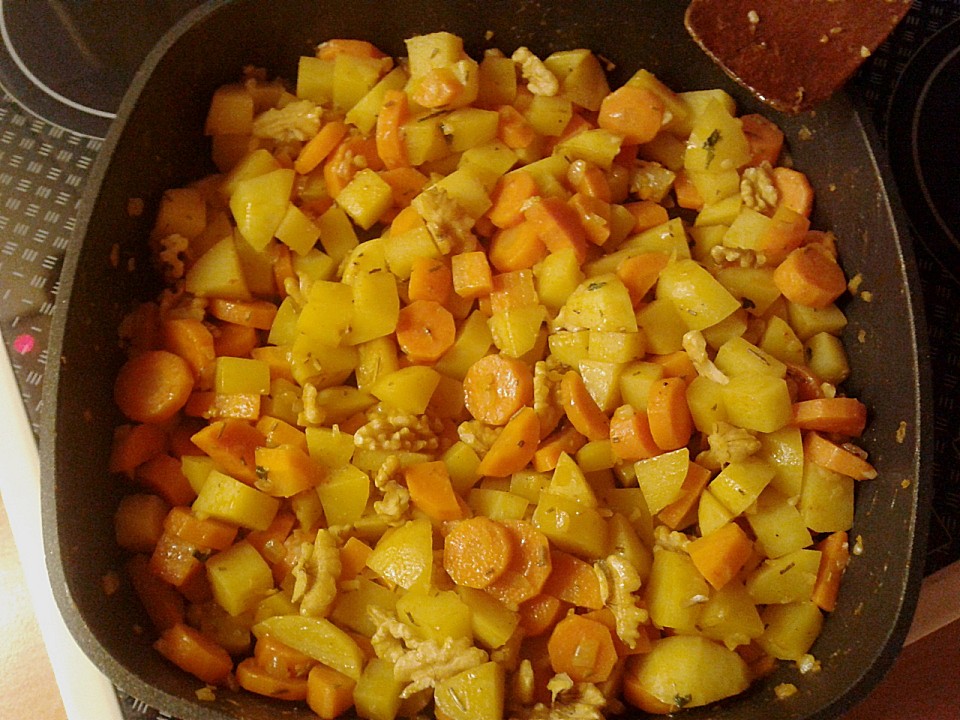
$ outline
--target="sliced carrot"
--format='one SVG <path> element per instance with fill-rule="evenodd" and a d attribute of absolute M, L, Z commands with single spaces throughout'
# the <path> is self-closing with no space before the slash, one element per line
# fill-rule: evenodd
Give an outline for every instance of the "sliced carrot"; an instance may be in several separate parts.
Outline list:
<path fill-rule="evenodd" d="M 551 629 L 569 609 L 568 605 L 553 596 L 541 593 L 519 604 L 518 612 L 520 619 L 520 625 L 523 629 L 525 637 L 536 637 L 542 635 Z"/>
<path fill-rule="evenodd" d="M 566 453 L 572 456 L 587 442 L 587 438 L 570 424 L 558 430 L 541 441 L 533 459 L 533 468 L 539 472 L 548 472 L 555 469 L 561 454 Z"/>
<path fill-rule="evenodd" d="M 802 401 L 820 398 L 824 397 L 823 381 L 812 372 L 808 366 L 787 362 L 787 381 L 795 400 Z"/>
<path fill-rule="evenodd" d="M 377 59 L 385 59 L 387 56 L 373 44 L 367 41 L 355 39 L 334 38 L 323 42 L 318 45 L 316 51 L 316 58 L 327 60 L 333 60 L 339 55 L 346 55 L 355 57 Z"/>
<path fill-rule="evenodd" d="M 553 629 L 548 644 L 548 652 L 552 669 L 557 673 L 565 673 L 575 682 L 603 683 L 608 679 L 618 661 L 618 657 L 610 629 L 602 623 L 579 615 L 571 614 L 562 619 Z"/>
<path fill-rule="evenodd" d="M 323 176 L 329 196 L 335 199 L 362 166 L 375 171 L 383 170 L 384 166 L 377 151 L 375 137 L 364 137 L 348 133 L 328 157 L 323 166 Z"/>
<path fill-rule="evenodd" d="M 651 386 L 647 410 L 651 434 L 658 446 L 665 450 L 674 450 L 685 446 L 689 443 L 693 428 L 692 418 L 686 399 L 687 383 L 680 377 L 669 377 L 659 380 Z"/>
<path fill-rule="evenodd" d="M 241 326 L 265 330 L 269 330 L 273 323 L 278 307 L 272 302 L 265 300 L 242 301 L 213 298 L 208 303 L 208 312 L 214 317 L 220 320 Z"/>
<path fill-rule="evenodd" d="M 149 559 L 149 567 L 151 572 L 161 580 L 176 588 L 182 588 L 199 576 L 203 575 L 204 566 L 197 556 L 200 552 L 200 548 L 165 532 L 158 541 Z"/>
<path fill-rule="evenodd" d="M 738 574 L 753 553 L 753 542 L 736 522 L 728 522 L 710 533 L 694 540 L 687 545 L 687 551 L 693 563 L 704 577 L 714 588 L 719 590 Z"/>
<path fill-rule="evenodd" d="M 613 453 L 622 460 L 633 461 L 654 457 L 664 452 L 654 440 L 650 430 L 650 424 L 647 414 L 628 405 L 622 405 L 615 410 L 610 420 L 610 440 Z"/>
<path fill-rule="evenodd" d="M 131 476 L 137 467 L 157 455 L 167 451 L 168 443 L 167 431 L 160 425 L 148 423 L 147 424 L 121 425 L 114 430 L 113 440 L 108 467 L 109 472 L 124 473 Z"/>
<path fill-rule="evenodd" d="M 453 278 L 453 285 L 455 293 L 464 298 L 478 298 L 489 294 L 492 289 L 492 274 L 486 253 L 481 250 L 459 253 L 451 257 L 451 267 Z"/>
<path fill-rule="evenodd" d="M 428 182 L 428 177 L 417 169 L 410 167 L 401 166 L 381 171 L 379 175 L 392 189 L 393 203 L 397 208 L 407 208 L 415 197 L 421 192 Z"/>
<path fill-rule="evenodd" d="M 596 609 L 604 607 L 604 601 L 598 576 L 592 564 L 566 552 L 554 549 L 551 554 L 552 570 L 543 589 L 544 594 L 556 597 L 562 601 L 581 608 Z"/>
<path fill-rule="evenodd" d="M 505 477 L 524 468 L 530 463 L 537 448 L 540 438 L 540 425 L 538 416 L 532 407 L 524 406 L 509 420 L 481 461 L 477 470 L 480 475 L 487 475 L 495 477 Z"/>
<path fill-rule="evenodd" d="M 257 638 L 254 648 L 253 658 L 262 669 L 274 677 L 283 678 L 305 678 L 313 666 L 317 664 L 316 660 L 280 641 L 267 634 Z"/>
<path fill-rule="evenodd" d="M 523 603 L 540 594 L 544 585 L 552 570 L 552 561 L 549 541 L 543 533 L 530 522 L 522 520 L 510 520 L 502 523 L 512 538 L 511 558 L 506 568 L 500 576 L 486 587 L 485 591 L 498 598 L 510 608 L 515 609 Z"/>
<path fill-rule="evenodd" d="M 242 481 L 252 484 L 257 480 L 255 450 L 266 442 L 263 434 L 247 421 L 229 419 L 214 422 L 191 437 L 194 444 L 213 459 L 216 464 L 222 468 L 224 472 Z"/>
<path fill-rule="evenodd" d="M 814 547 L 821 552 L 820 563 L 811 598 L 816 605 L 826 612 L 832 612 L 835 608 L 842 577 L 849 561 L 850 553 L 847 533 L 843 530 L 829 534 Z"/>
<path fill-rule="evenodd" d="M 297 173 L 304 175 L 308 174 L 318 167 L 338 145 L 347 133 L 348 127 L 343 121 L 333 120 L 324 124 L 316 135 L 305 144 L 300 151 L 294 163 L 294 168 Z"/>
<path fill-rule="evenodd" d="M 444 540 L 443 565 L 447 573 L 456 584 L 468 587 L 483 589 L 496 582 L 510 566 L 515 548 L 515 536 L 504 525 L 484 516 L 478 516 L 461 521 L 455 524 Z"/>
<path fill-rule="evenodd" d="M 126 572 L 136 593 L 153 625 L 156 630 L 162 631 L 184 621 L 185 613 L 185 603 L 183 595 L 174 587 L 163 581 L 152 572 L 149 566 L 149 558 L 145 555 L 139 554 L 132 557 L 125 565 Z"/>
<path fill-rule="evenodd" d="M 658 513 L 657 517 L 663 524 L 675 530 L 682 530 L 695 522 L 697 518 L 697 509 L 702 492 L 712 478 L 711 471 L 695 462 L 691 461 L 688 466 L 687 474 L 680 488 L 680 496 Z"/>
<path fill-rule="evenodd" d="M 407 206 L 397 213 L 390 225 L 389 235 L 396 237 L 408 231 L 425 227 L 425 224 L 417 209 L 411 206 Z"/>
<path fill-rule="evenodd" d="M 777 287 L 787 299 L 798 304 L 815 308 L 826 308 L 846 291 L 847 285 L 843 271 L 833 257 L 820 244 L 808 244 L 793 250 L 774 270 L 773 278 Z"/>
<path fill-rule="evenodd" d="M 399 347 L 412 361 L 419 363 L 429 363 L 436 362 L 453 344 L 456 338 L 456 323 L 450 311 L 438 302 L 430 300 L 415 300 L 400 309 L 396 330 L 396 336 Z"/>
<path fill-rule="evenodd" d="M 267 494 L 276 497 L 288 498 L 316 487 L 324 480 L 325 472 L 321 465 L 304 450 L 295 445 L 281 445 L 276 447 L 258 446 L 255 451 L 256 487 Z"/>
<path fill-rule="evenodd" d="M 453 488 L 446 464 L 442 460 L 411 464 L 403 470 L 403 476 L 413 504 L 433 520 L 439 522 L 463 519 L 463 509 Z"/>
<path fill-rule="evenodd" d="M 590 440 L 600 440 L 607 439 L 610 434 L 610 426 L 608 418 L 599 407 L 587 389 L 581 376 L 575 370 L 569 370 L 563 377 L 560 384 L 560 393 L 561 403 L 567 417 L 576 429 Z"/>
<path fill-rule="evenodd" d="M 586 196 L 598 199 L 608 203 L 612 201 L 612 193 L 609 180 L 606 173 L 599 167 L 593 163 L 585 162 L 583 167 L 578 176 L 575 183 L 576 192 Z"/>
<path fill-rule="evenodd" d="M 497 313 L 512 309 L 535 306 L 539 304 L 539 297 L 537 292 L 533 273 L 528 269 L 521 269 L 499 273 L 493 277 L 493 288 L 489 296 L 491 313 Z"/>
<path fill-rule="evenodd" d="M 652 251 L 628 257 L 619 263 L 616 273 L 627 289 L 634 307 L 638 306 L 656 284 L 660 273 L 670 260 L 670 254 L 663 252 Z"/>
<path fill-rule="evenodd" d="M 114 386 L 114 397 L 117 405 L 126 417 L 141 423 L 149 422 L 160 423 L 170 419 L 185 405 L 194 387 L 194 376 L 190 364 L 180 356 L 165 350 L 152 350 L 130 357 L 119 370 Z"/>
<path fill-rule="evenodd" d="M 196 493 L 183 473 L 181 467 L 181 461 L 168 454 L 162 453 L 155 456 L 138 467 L 136 471 L 136 479 L 143 485 L 162 497 L 172 506 L 189 504 L 195 499 Z"/>
<path fill-rule="evenodd" d="M 634 225 L 631 231 L 638 233 L 656 226 L 663 224 L 669 220 L 668 212 L 664 206 L 652 200 L 642 200 L 633 202 L 626 203 L 622 206 L 627 209 L 635 219 Z"/>
<path fill-rule="evenodd" d="M 678 350 L 670 353 L 655 355 L 648 355 L 647 360 L 663 367 L 663 376 L 669 378 L 682 378 L 688 385 L 697 375 L 697 371 L 688 353 L 683 350 Z"/>
<path fill-rule="evenodd" d="M 803 430 L 812 430 L 855 437 L 860 437 L 866 425 L 867 415 L 867 407 L 855 398 L 836 397 L 832 398 L 820 398 L 793 403 L 793 424 Z"/>
<path fill-rule="evenodd" d="M 238 663 L 235 674 L 238 685 L 245 690 L 268 697 L 290 701 L 301 701 L 307 699 L 308 693 L 308 683 L 306 678 L 293 677 L 283 678 L 272 675 L 264 670 L 253 657 L 247 657 Z"/>
<path fill-rule="evenodd" d="M 164 521 L 164 530 L 184 541 L 203 548 L 214 550 L 224 550 L 232 544 L 238 534 L 238 527 L 230 523 L 213 518 L 200 518 L 189 507 L 175 506 L 170 511 Z"/>
<path fill-rule="evenodd" d="M 759 166 L 763 161 L 775 166 L 780 155 L 784 141 L 784 133 L 776 124 L 761 114 L 744 114 L 740 118 L 743 131 L 747 139 L 750 152 L 749 166 Z"/>
<path fill-rule="evenodd" d="M 161 322 L 161 333 L 163 348 L 185 359 L 192 369 L 195 379 L 199 380 L 210 367 L 216 357 L 216 353 L 213 336 L 209 329 L 203 322 L 194 318 L 172 318 Z"/>
<path fill-rule="evenodd" d="M 356 681 L 342 673 L 326 666 L 318 664 L 312 668 L 307 680 L 307 703 L 311 710 L 322 720 L 332 720 L 342 715 L 353 706 Z"/>
<path fill-rule="evenodd" d="M 641 144 L 651 141 L 661 129 L 664 112 L 664 104 L 656 94 L 644 88 L 628 85 L 624 85 L 606 96 L 602 102 L 597 120 L 599 127 L 615 132 L 623 136 L 627 144 Z"/>
<path fill-rule="evenodd" d="M 611 232 L 610 222 L 611 216 L 611 207 L 609 202 L 592 196 L 577 192 L 568 201 L 577 213 L 581 223 L 585 230 L 588 240 L 595 245 L 601 246 L 609 239 Z"/>
<path fill-rule="evenodd" d="M 258 420 L 255 426 L 264 436 L 265 444 L 270 447 L 275 447 L 281 445 L 293 445 L 306 452 L 308 448 L 306 434 L 300 429 L 281 419 L 265 415 Z"/>
<path fill-rule="evenodd" d="M 408 296 L 410 300 L 428 300 L 441 304 L 445 304 L 453 291 L 452 273 L 449 266 L 443 261 L 437 258 L 417 257 L 412 263 L 408 289 Z"/>
<path fill-rule="evenodd" d="M 499 117 L 497 135 L 502 142 L 512 149 L 523 149 L 529 147 L 537 137 L 536 131 L 522 113 L 511 105 L 504 105 L 497 109 Z"/>
<path fill-rule="evenodd" d="M 674 181 L 673 187 L 677 205 L 682 208 L 699 211 L 703 208 L 704 202 L 703 198 L 692 181 L 687 173 L 682 170 L 678 172 Z"/>
<path fill-rule="evenodd" d="M 490 354 L 480 358 L 466 372 L 463 382 L 464 401 L 467 409 L 473 417 L 482 422 L 493 425 L 505 425 L 523 407 L 532 403 L 534 392 L 532 373 L 528 365 L 521 360 L 502 354 Z"/>
<path fill-rule="evenodd" d="M 616 632 L 617 620 L 611 608 L 607 607 L 583 613 L 583 617 L 599 622 L 610 629 L 618 656 L 622 658 L 632 655 L 648 653 L 652 648 L 652 642 L 649 634 L 645 631 L 648 626 L 640 626 L 633 648 L 629 646 L 620 639 Z"/>
<path fill-rule="evenodd" d="M 779 203 L 806 217 L 810 215 L 814 200 L 814 191 L 806 175 L 799 171 L 786 167 L 780 166 L 773 169 L 773 181 L 779 195 Z"/>
<path fill-rule="evenodd" d="M 442 66 L 433 68 L 420 78 L 411 92 L 411 100 L 425 108 L 439 108 L 452 105 L 464 94 L 465 87 L 450 67 Z"/>
<path fill-rule="evenodd" d="M 224 683 L 233 669 L 233 662 L 228 652 L 214 641 L 197 630 L 183 623 L 178 623 L 162 632 L 159 638 L 154 644 L 154 648 L 170 661 L 185 671 L 192 674 L 204 682 L 213 685 L 219 685 Z"/>
<path fill-rule="evenodd" d="M 873 479 L 877 477 L 877 471 L 866 459 L 825 438 L 817 432 L 808 432 L 804 439 L 804 455 L 806 459 L 834 472 L 859 480 Z"/>
<path fill-rule="evenodd" d="M 271 251 L 274 255 L 272 264 L 275 284 L 281 297 L 287 297 L 287 292 L 286 288 L 288 281 L 297 283 L 297 276 L 293 267 L 292 256 L 292 252 L 289 247 L 282 243 L 276 243 L 273 247 Z"/>
<path fill-rule="evenodd" d="M 547 256 L 547 248 L 540 236 L 537 226 L 528 221 L 523 221 L 518 224 L 508 228 L 496 230 L 491 238 L 488 251 L 489 261 L 498 271 L 503 272 L 531 268 Z"/>
<path fill-rule="evenodd" d="M 769 227 L 760 240 L 760 247 L 770 264 L 776 264 L 780 262 L 791 252 L 803 244 L 810 227 L 810 222 L 807 217 L 796 212 L 786 205 L 781 204 L 775 210 Z"/>
<path fill-rule="evenodd" d="M 265 530 L 250 531 L 244 538 L 249 543 L 271 564 L 277 563 L 287 553 L 283 547 L 283 543 L 289 536 L 296 522 L 296 516 L 291 512 L 282 510 L 277 512 L 270 524 Z"/>
<path fill-rule="evenodd" d="M 539 193 L 537 183 L 531 174 L 523 170 L 516 170 L 500 177 L 491 192 L 490 197 L 492 204 L 486 214 L 497 228 L 508 228 L 518 224 L 524 219 L 524 205 Z"/>
<path fill-rule="evenodd" d="M 587 244 L 587 234 L 575 209 L 560 197 L 548 196 L 527 205 L 524 214 L 526 218 L 534 224 L 542 241 L 552 253 L 568 248 L 573 249 L 579 262 L 583 262 L 586 258 Z"/>
<path fill-rule="evenodd" d="M 230 323 L 221 323 L 214 329 L 214 344 L 218 356 L 241 357 L 247 357 L 261 343 L 255 328 L 249 326 Z"/>
<path fill-rule="evenodd" d="M 373 550 L 368 544 L 358 538 L 351 536 L 345 542 L 340 551 L 341 571 L 339 578 L 339 582 L 344 582 L 354 580 L 366 566 L 366 562 Z"/>
<path fill-rule="evenodd" d="M 387 90 L 376 121 L 375 137 L 377 150 L 387 169 L 392 169 L 409 166 L 406 146 L 403 135 L 402 128 L 409 118 L 409 104 L 406 92 L 399 90 Z"/>

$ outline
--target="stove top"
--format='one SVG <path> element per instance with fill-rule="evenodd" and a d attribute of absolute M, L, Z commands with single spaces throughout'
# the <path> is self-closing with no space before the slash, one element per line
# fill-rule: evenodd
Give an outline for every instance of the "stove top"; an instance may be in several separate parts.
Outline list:
<path fill-rule="evenodd" d="M 64 253 L 70 242 L 85 181 L 127 86 L 139 64 L 162 33 L 201 1 L 187 0 L 0 0 L 0 233 L 0 328 L 34 436 L 38 436 L 47 342 Z M 944 61 L 932 56 L 939 37 L 948 32 L 960 38 L 960 0 L 915 0 L 912 10 L 888 41 L 870 58 L 850 84 L 850 91 L 871 110 L 881 138 L 888 138 L 892 163 L 915 233 L 916 253 L 929 328 L 932 369 L 936 381 L 935 412 L 934 508 L 928 544 L 927 575 L 960 559 L 960 313 L 960 266 L 941 238 L 957 239 L 956 215 L 944 214 L 953 228 L 932 228 L 919 207 L 935 194 L 919 192 L 917 202 L 912 200 L 917 177 L 929 172 L 903 159 L 917 147 L 916 122 L 902 119 L 903 111 L 924 105 L 909 94 L 917 78 L 898 85 L 898 79 L 923 71 L 936 76 L 937 94 L 952 86 L 954 104 L 960 95 L 960 62 L 954 61 L 960 39 L 944 49 Z M 164 716 L 118 691 L 119 704 L 126 720 L 151 720 Z M 914 134 L 904 142 L 896 133 L 901 126 Z M 960 157 L 951 158 L 953 169 L 960 165 Z M 122 31 L 134 23 L 137 32 Z"/>

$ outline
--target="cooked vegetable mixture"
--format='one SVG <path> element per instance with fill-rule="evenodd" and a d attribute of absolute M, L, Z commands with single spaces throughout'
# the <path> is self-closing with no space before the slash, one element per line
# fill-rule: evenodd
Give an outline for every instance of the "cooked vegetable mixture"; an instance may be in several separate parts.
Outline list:
<path fill-rule="evenodd" d="M 200 697 L 228 686 L 305 705 L 323 719 L 349 712 L 375 720 L 431 714 L 442 719 L 601 718 L 631 705 L 651 713 L 670 713 L 739 694 L 782 661 L 816 669 L 810 649 L 835 601 L 848 558 L 855 483 L 877 474 L 855 442 L 866 426 L 866 407 L 839 389 L 850 371 L 839 336 L 846 319 L 836 302 L 847 288 L 832 234 L 809 226 L 814 193 L 805 175 L 785 162 L 782 130 L 760 115 L 737 116 L 733 98 L 718 88 L 675 93 L 644 69 L 611 92 L 599 57 L 581 48 L 538 57 L 526 48 L 469 58 L 459 37 L 442 32 L 409 38 L 406 58 L 392 59 L 364 40 L 332 39 L 301 59 L 293 86 L 251 69 L 213 95 L 205 127 L 218 173 L 163 194 L 151 239 L 168 289 L 132 311 L 119 330 L 129 358 L 116 379 L 115 400 L 129 422 L 117 428 L 110 470 L 134 481 L 116 513 L 116 540 L 131 554 L 126 573 L 155 627 L 157 651 L 200 681 Z"/>

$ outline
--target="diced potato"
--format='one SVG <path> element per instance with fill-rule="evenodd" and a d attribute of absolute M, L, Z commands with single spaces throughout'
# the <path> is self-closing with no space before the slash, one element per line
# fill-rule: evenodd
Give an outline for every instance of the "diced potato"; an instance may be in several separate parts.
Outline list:
<path fill-rule="evenodd" d="M 741 582 L 734 581 L 728 583 L 714 593 L 704 606 L 699 619 L 699 626 L 704 636 L 723 643 L 728 648 L 732 650 L 739 646 L 748 644 L 764 633 L 764 626 L 757 607 Z"/>
<path fill-rule="evenodd" d="M 772 606 L 765 608 L 762 617 L 766 630 L 757 640 L 761 648 L 773 657 L 784 660 L 797 661 L 809 650 L 822 628 L 824 618 L 822 613 L 815 603 L 807 601 Z"/>
<path fill-rule="evenodd" d="M 804 347 L 809 368 L 816 376 L 827 382 L 837 385 L 846 380 L 850 372 L 850 367 L 842 342 L 837 336 L 825 332 L 821 332 L 814 335 L 806 341 Z"/>
<path fill-rule="evenodd" d="M 473 636 L 488 649 L 496 649 L 504 646 L 513 635 L 519 623 L 519 616 L 491 594 L 484 591 L 464 586 L 457 586 L 457 592 L 461 599 L 471 610 L 470 618 Z"/>
<path fill-rule="evenodd" d="M 704 637 L 679 635 L 656 640 L 650 653 L 640 656 L 635 664 L 629 669 L 624 681 L 624 691 L 627 698 L 643 709 L 646 697 L 652 697 L 656 702 L 675 710 L 698 707 L 738 694 L 748 687 L 751 679 L 748 665 L 737 653 Z M 699 672 L 697 668 L 709 667 L 713 670 L 708 673 Z M 647 707 L 658 712 L 663 712 L 655 707 Z"/>
<path fill-rule="evenodd" d="M 394 611 L 397 601 L 396 593 L 380 584 L 360 574 L 356 581 L 356 587 L 340 592 L 331 610 L 330 619 L 348 629 L 367 637 L 372 637 L 379 627 L 369 612 L 370 607 L 376 607 L 387 613 Z"/>
<path fill-rule="evenodd" d="M 686 447 L 646 459 L 637 461 L 634 465 L 636 478 L 650 512 L 655 515 L 679 497 L 681 488 L 689 467 L 689 452 Z"/>
<path fill-rule="evenodd" d="M 797 508 L 789 502 L 789 498 L 772 487 L 767 487 L 761 494 L 757 501 L 755 510 L 746 512 L 747 520 L 756 537 L 758 546 L 768 558 L 775 558 L 813 545 L 813 540 Z"/>
<path fill-rule="evenodd" d="M 730 378 L 729 382 L 722 386 L 721 393 L 728 420 L 733 424 L 747 429 L 762 432 L 772 432 L 786 426 L 792 418 L 792 407 L 788 388 L 784 379 L 768 374 L 749 373 Z"/>
<path fill-rule="evenodd" d="M 591 278 L 581 283 L 573 292 L 558 313 L 555 324 L 558 329 L 575 330 L 591 330 L 621 332 L 637 332 L 637 321 L 629 294 L 622 282 L 616 275 L 609 274 Z"/>
<path fill-rule="evenodd" d="M 656 299 L 643 306 L 636 314 L 636 322 L 646 338 L 646 348 L 648 353 L 660 355 L 665 355 L 682 349 L 682 339 L 687 329 L 683 318 L 675 305 L 671 300 L 663 299 Z"/>
<path fill-rule="evenodd" d="M 292 169 L 282 168 L 239 181 L 231 195 L 229 205 L 239 231 L 254 248 L 262 250 L 273 237 L 287 211 L 296 175 Z"/>
<path fill-rule="evenodd" d="M 433 564 L 432 529 L 429 521 L 417 519 L 406 522 L 383 536 L 374 548 L 373 552 L 367 560 L 367 566 L 382 578 L 405 589 L 416 587 L 427 588 L 431 581 Z"/>
<path fill-rule="evenodd" d="M 599 110 L 602 100 L 610 91 L 604 71 L 597 56 L 587 49 L 574 49 L 555 52 L 544 58 L 544 64 L 559 80 L 562 94 L 581 107 L 593 111 Z"/>
<path fill-rule="evenodd" d="M 204 133 L 209 136 L 222 135 L 249 135 L 252 131 L 254 112 L 254 99 L 244 86 L 238 83 L 222 85 L 214 92 L 205 122 Z"/>
<path fill-rule="evenodd" d="M 192 506 L 194 512 L 254 530 L 265 530 L 271 523 L 280 505 L 281 501 L 214 469 L 209 474 Z"/>
<path fill-rule="evenodd" d="M 661 271 L 656 290 L 657 298 L 670 300 L 677 309 L 679 316 L 689 330 L 700 330 L 712 326 L 740 308 L 740 303 L 703 267 L 691 259 L 681 259 L 670 263 Z"/>
<path fill-rule="evenodd" d="M 745 164 L 750 158 L 749 146 L 740 121 L 723 103 L 715 98 L 711 98 L 696 119 L 687 142 L 687 150 L 685 158 L 685 168 L 694 171 L 713 171 L 737 169 Z"/>
<path fill-rule="evenodd" d="M 855 481 L 851 478 L 831 471 L 813 462 L 805 462 L 799 504 L 799 508 L 805 523 L 814 532 L 822 533 L 848 530 L 852 527 L 854 512 L 854 489 Z"/>
<path fill-rule="evenodd" d="M 603 412 L 610 413 L 621 404 L 620 379 L 624 364 L 620 363 L 595 360 L 588 357 L 578 363 L 577 368 L 582 377 L 588 392 Z"/>
<path fill-rule="evenodd" d="M 698 431 L 705 433 L 712 433 L 718 423 L 728 421 L 723 395 L 723 387 L 720 383 L 705 376 L 699 375 L 688 384 L 687 391 L 687 400 L 694 425 Z"/>
<path fill-rule="evenodd" d="M 470 489 L 467 496 L 467 504 L 475 514 L 486 516 L 498 521 L 509 520 L 519 520 L 525 517 L 530 502 L 524 497 L 510 491 L 484 487 Z"/>
<path fill-rule="evenodd" d="M 758 604 L 782 604 L 809 600 L 816 580 L 821 555 L 820 551 L 809 549 L 800 549 L 779 557 L 766 560 L 746 578 L 746 589 Z"/>
<path fill-rule="evenodd" d="M 344 631 L 325 618 L 297 615 L 283 615 L 266 618 L 253 627 L 253 632 L 258 638 L 268 636 L 356 680 L 360 678 L 365 659 L 362 651 L 353 638 Z"/>
<path fill-rule="evenodd" d="M 737 376 L 746 374 L 753 375 L 763 374 L 781 378 L 786 376 L 786 366 L 782 362 L 741 337 L 731 338 L 718 349 L 714 362 L 721 371 L 729 376 Z"/>
<path fill-rule="evenodd" d="M 364 168 L 357 172 L 350 181 L 337 196 L 336 202 L 350 217 L 357 225 L 364 229 L 368 229 L 374 225 L 392 205 L 393 199 L 393 192 L 389 184 L 374 171 L 368 168 Z"/>
<path fill-rule="evenodd" d="M 606 522 L 599 511 L 569 497 L 548 492 L 542 492 L 533 515 L 533 523 L 560 549 L 588 559 L 595 559 L 601 557 L 607 552 L 608 534 Z"/>
<path fill-rule="evenodd" d="M 500 720 L 503 715 L 505 696 L 505 679 L 503 665 L 491 661 L 469 670 L 464 671 L 438 683 L 433 694 L 438 713 L 451 720 Z"/>
<path fill-rule="evenodd" d="M 439 383 L 440 377 L 439 373 L 431 367 L 412 365 L 397 370 L 377 380 L 370 388 L 371 393 L 389 405 L 401 411 L 416 415 L 423 413 Z"/>
<path fill-rule="evenodd" d="M 273 587 L 273 576 L 269 566 L 257 550 L 247 542 L 241 541 L 210 557 L 205 564 L 208 578 L 214 599 L 230 616 L 237 616 L 255 607 Z"/>
<path fill-rule="evenodd" d="M 370 477 L 354 465 L 345 464 L 329 474 L 323 482 L 316 487 L 321 502 L 326 521 L 330 526 L 351 525 L 359 520 L 367 505 L 370 493 Z"/>
<path fill-rule="evenodd" d="M 739 515 L 757 500 L 763 490 L 770 482 L 774 475 L 774 469 L 767 463 L 759 459 L 751 457 L 740 461 L 729 462 L 710 483 L 708 487 L 711 493 L 735 516 Z"/>
<path fill-rule="evenodd" d="M 402 595 L 397 601 L 396 608 L 398 618 L 413 628 L 418 635 L 428 640 L 433 640 L 441 644 L 449 638 L 454 640 L 461 639 L 472 640 L 471 608 L 465 603 L 455 591 L 425 592 L 421 590 L 410 590 Z"/>
<path fill-rule="evenodd" d="M 216 243 L 195 261 L 187 271 L 185 278 L 185 290 L 199 297 L 210 297 L 245 300 L 252 298 L 232 235 Z"/>
<path fill-rule="evenodd" d="M 800 495 L 804 470 L 803 442 L 800 430 L 796 427 L 788 426 L 772 432 L 757 435 L 762 446 L 756 456 L 768 462 L 774 469 L 775 473 L 770 485 L 788 498 L 796 498 Z"/>
<path fill-rule="evenodd" d="M 669 628 L 682 633 L 695 633 L 703 607 L 710 594 L 709 585 L 696 568 L 687 554 L 655 546 L 653 550 L 653 565 L 645 588 L 645 596 L 651 620 L 658 628 Z"/>

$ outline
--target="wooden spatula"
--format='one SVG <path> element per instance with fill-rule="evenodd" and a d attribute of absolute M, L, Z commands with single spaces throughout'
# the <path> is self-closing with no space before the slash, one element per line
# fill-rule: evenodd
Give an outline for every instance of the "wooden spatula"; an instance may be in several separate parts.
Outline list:
<path fill-rule="evenodd" d="M 798 113 L 809 109 L 830 96 L 843 85 L 863 62 L 885 39 L 910 9 L 911 0 L 692 0 L 686 12 L 686 26 L 690 34 L 709 56 L 737 81 L 770 106 L 785 112 Z"/>

